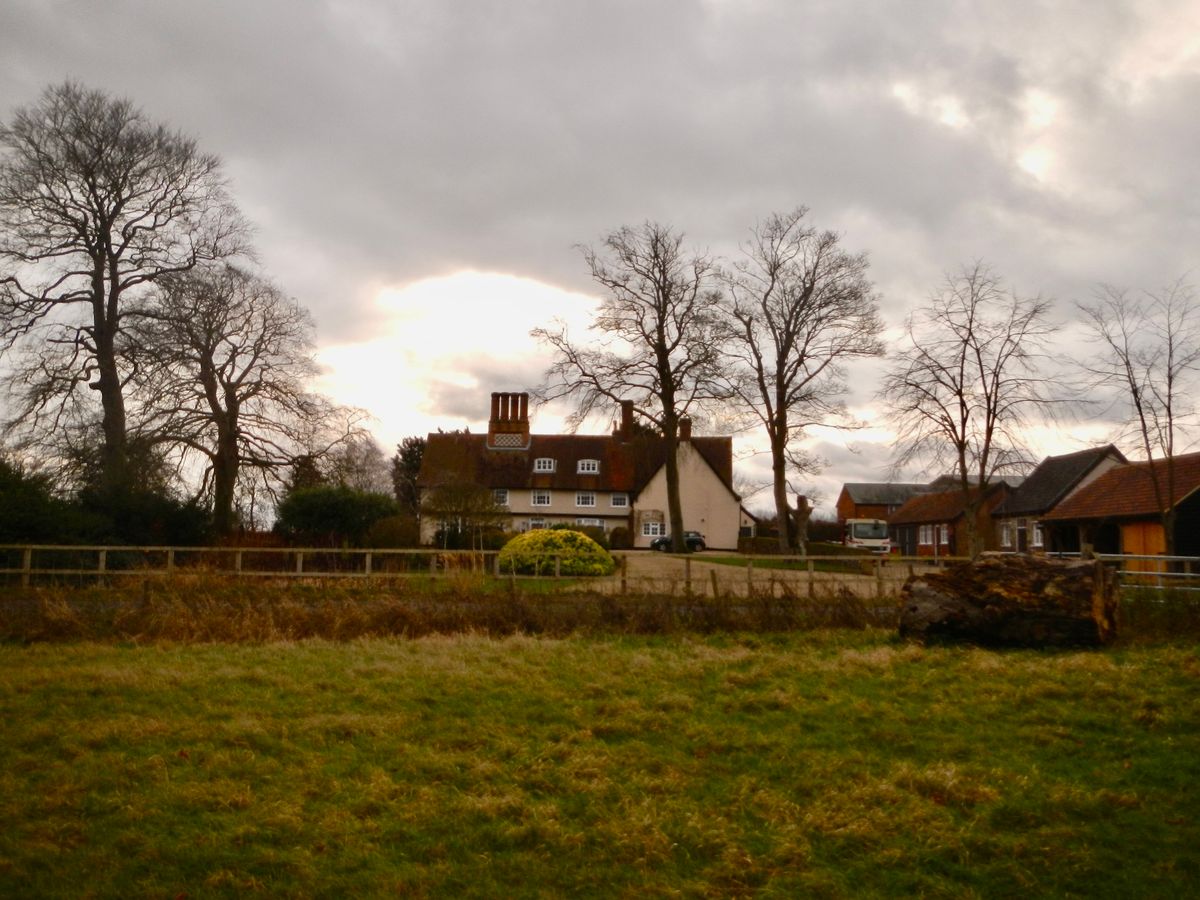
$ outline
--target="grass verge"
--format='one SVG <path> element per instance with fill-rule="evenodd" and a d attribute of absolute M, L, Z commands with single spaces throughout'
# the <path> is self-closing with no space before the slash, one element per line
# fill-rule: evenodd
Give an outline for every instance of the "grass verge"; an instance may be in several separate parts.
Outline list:
<path fill-rule="evenodd" d="M 1200 877 L 1200 657 L 1195 646 L 1158 645 L 1088 653 L 999 652 L 904 645 L 880 632 L 825 631 L 787 634 L 547 639 L 469 635 L 420 639 L 221 645 L 0 645 L 0 896 L 414 895 L 419 896 L 1030 896 L 1173 897 L 1189 895 Z"/>

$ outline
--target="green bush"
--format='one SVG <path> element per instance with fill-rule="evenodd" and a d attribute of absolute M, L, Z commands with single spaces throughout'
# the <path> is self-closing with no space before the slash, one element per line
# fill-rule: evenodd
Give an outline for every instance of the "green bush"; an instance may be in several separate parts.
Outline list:
<path fill-rule="evenodd" d="M 615 570 L 615 562 L 609 553 L 589 537 L 577 531 L 544 529 L 525 533 L 514 538 L 506 544 L 498 556 L 501 574 L 554 574 L 556 556 L 559 561 L 559 573 L 571 576 L 590 576 L 611 575 Z"/>
<path fill-rule="evenodd" d="M 602 526 L 586 525 L 574 525 L 563 523 L 550 526 L 550 530 L 560 530 L 575 531 L 584 534 L 593 540 L 605 550 L 609 550 L 610 546 L 609 537 Z"/>

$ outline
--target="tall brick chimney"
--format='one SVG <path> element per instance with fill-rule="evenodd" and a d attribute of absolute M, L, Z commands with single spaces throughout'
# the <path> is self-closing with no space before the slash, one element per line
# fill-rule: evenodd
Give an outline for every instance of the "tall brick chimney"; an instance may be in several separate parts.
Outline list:
<path fill-rule="evenodd" d="M 628 441 L 632 438 L 634 415 L 634 402 L 629 400 L 625 400 L 621 402 L 621 417 L 619 431 L 619 436 L 622 441 Z"/>
<path fill-rule="evenodd" d="M 681 417 L 678 423 L 678 440 L 681 442 L 691 442 L 692 423 L 690 417 Z"/>
<path fill-rule="evenodd" d="M 492 392 L 491 397 L 491 407 L 488 428 L 487 444 L 488 448 L 509 449 L 526 449 L 530 441 L 530 426 L 528 414 L 528 393 Z"/>

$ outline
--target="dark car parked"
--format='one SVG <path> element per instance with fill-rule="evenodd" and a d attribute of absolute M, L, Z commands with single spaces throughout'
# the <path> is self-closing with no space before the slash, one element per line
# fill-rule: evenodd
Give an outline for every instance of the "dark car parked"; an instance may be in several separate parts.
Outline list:
<path fill-rule="evenodd" d="M 706 547 L 704 536 L 697 531 L 684 531 L 685 546 L 689 552 L 696 552 L 703 551 Z M 654 539 L 649 546 L 651 550 L 666 552 L 671 550 L 672 539 L 668 534 Z"/>

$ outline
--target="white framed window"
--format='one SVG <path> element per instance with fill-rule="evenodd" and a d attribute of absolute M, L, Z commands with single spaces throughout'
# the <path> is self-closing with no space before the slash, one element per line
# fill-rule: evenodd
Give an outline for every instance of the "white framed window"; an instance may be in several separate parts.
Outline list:
<path fill-rule="evenodd" d="M 536 458 L 534 462 L 534 473 L 552 473 L 556 471 L 556 462 L 554 458 Z"/>
<path fill-rule="evenodd" d="M 950 541 L 950 529 L 948 524 L 941 524 L 943 525 L 937 526 L 940 531 L 940 544 L 945 545 L 949 545 Z"/>
<path fill-rule="evenodd" d="M 615 493 L 611 495 L 610 502 L 612 508 L 628 508 L 628 495 L 624 493 Z"/>
<path fill-rule="evenodd" d="M 539 518 L 533 518 L 529 520 L 528 530 L 532 531 L 546 528 L 546 520 Z"/>
<path fill-rule="evenodd" d="M 646 537 L 655 537 L 665 535 L 665 528 L 664 523 L 647 521 L 642 523 L 642 535 Z"/>
<path fill-rule="evenodd" d="M 604 524 L 602 520 L 598 518 L 576 518 L 576 524 L 582 526 L 599 527 L 603 528 Z"/>
<path fill-rule="evenodd" d="M 493 489 L 493 501 L 495 505 L 508 507 L 509 502 L 509 493 L 508 489 L 502 488 Z"/>
<path fill-rule="evenodd" d="M 598 474 L 600 470 L 600 462 L 596 459 L 580 459 L 577 464 L 577 474 Z"/>
<path fill-rule="evenodd" d="M 576 507 L 596 507 L 596 498 L 594 492 L 585 492 L 581 491 L 576 493 Z"/>
<path fill-rule="evenodd" d="M 551 506 L 551 492 L 548 490 L 535 490 L 531 491 L 531 506 Z"/>
<path fill-rule="evenodd" d="M 1031 545 L 1032 547 L 1041 548 L 1044 546 L 1044 537 L 1042 525 L 1040 522 L 1036 521 L 1032 525 L 1032 534 Z"/>
<path fill-rule="evenodd" d="M 933 542 L 933 526 L 929 525 L 920 525 L 918 532 L 918 543 L 922 545 L 931 545 Z"/>
<path fill-rule="evenodd" d="M 1007 520 L 1000 523 L 1000 543 L 1002 548 L 1009 548 L 1013 547 L 1013 529 L 1012 522 Z"/>

